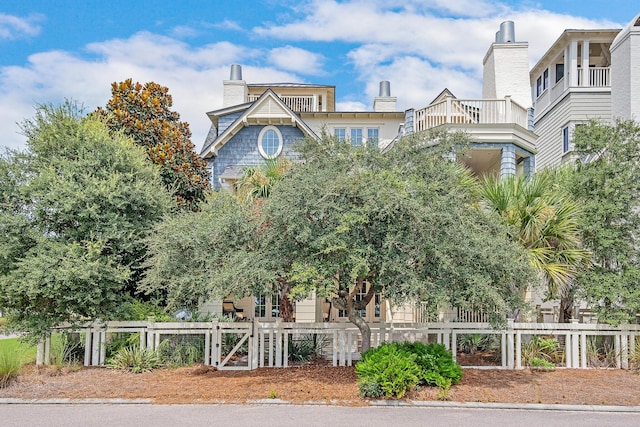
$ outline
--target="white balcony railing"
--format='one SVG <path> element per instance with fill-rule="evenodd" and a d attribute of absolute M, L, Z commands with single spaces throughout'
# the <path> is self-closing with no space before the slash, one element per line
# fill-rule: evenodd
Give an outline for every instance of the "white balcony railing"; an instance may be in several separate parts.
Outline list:
<path fill-rule="evenodd" d="M 278 95 L 281 100 L 290 108 L 295 112 L 315 112 L 319 111 L 318 98 L 317 96 L 284 96 Z M 248 95 L 248 102 L 252 102 L 258 99 L 262 95 Z"/>
<path fill-rule="evenodd" d="M 466 100 L 447 97 L 445 100 L 422 109 L 415 111 L 415 132 L 421 131 L 445 124 L 505 124 L 510 123 L 519 125 L 526 129 L 528 125 L 528 117 L 527 110 L 508 97 L 500 100 Z"/>
<path fill-rule="evenodd" d="M 583 84 L 584 77 L 583 76 L 584 72 L 581 70 L 583 72 L 578 72 L 578 85 L 588 87 L 606 87 L 610 86 L 610 67 L 591 67 L 587 69 L 588 79 L 588 84 Z"/>

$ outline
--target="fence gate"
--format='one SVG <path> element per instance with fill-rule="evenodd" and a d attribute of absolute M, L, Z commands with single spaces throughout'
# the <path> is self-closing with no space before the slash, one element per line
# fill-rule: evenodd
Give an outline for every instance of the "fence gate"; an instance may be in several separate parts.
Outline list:
<path fill-rule="evenodd" d="M 231 322 L 233 323 L 218 323 L 213 333 L 212 363 L 218 370 L 222 370 L 226 369 L 231 370 L 249 370 L 253 368 L 252 365 L 253 335 L 253 323 Z"/>

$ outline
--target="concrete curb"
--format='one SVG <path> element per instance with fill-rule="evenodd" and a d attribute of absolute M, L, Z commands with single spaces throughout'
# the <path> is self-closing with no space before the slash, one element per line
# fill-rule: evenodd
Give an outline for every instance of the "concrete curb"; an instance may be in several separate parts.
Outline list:
<path fill-rule="evenodd" d="M 640 413 L 640 406 L 585 405 L 549 404 L 524 404 L 502 403 L 464 402 L 414 401 L 380 400 L 368 401 L 369 407 L 423 407 L 459 409 L 491 409 L 514 410 L 557 411 L 594 412 Z M 154 399 L 123 399 L 119 398 L 105 399 L 96 398 L 78 399 L 61 398 L 41 399 L 0 398 L 0 405 L 11 404 L 37 404 L 41 405 L 78 404 L 103 404 L 107 405 L 120 404 L 130 404 L 145 405 L 154 404 Z M 280 399 L 257 399 L 244 402 L 214 401 L 205 404 L 220 405 L 230 404 L 237 405 L 278 405 L 301 406 L 336 406 L 346 402 L 334 400 L 328 401 L 309 401 L 298 404 Z M 206 403 L 193 403 L 197 405 Z"/>
<path fill-rule="evenodd" d="M 592 412 L 621 412 L 640 413 L 640 406 L 623 406 L 601 405 L 579 405 L 557 404 L 526 404 L 504 403 L 464 402 L 414 401 L 408 402 L 400 401 L 369 401 L 370 406 L 394 406 L 451 408 L 462 409 L 497 409 L 520 410 L 540 410 L 569 411 Z"/>
<path fill-rule="evenodd" d="M 152 404 L 154 399 L 133 399 L 113 398 L 109 399 L 93 398 L 79 399 L 61 398 L 39 399 L 2 398 L 0 398 L 0 405 L 5 404 L 84 404 Z"/>

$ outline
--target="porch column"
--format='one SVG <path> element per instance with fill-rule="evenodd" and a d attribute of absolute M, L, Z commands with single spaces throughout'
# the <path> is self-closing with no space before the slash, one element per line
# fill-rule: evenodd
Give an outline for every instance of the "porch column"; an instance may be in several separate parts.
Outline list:
<path fill-rule="evenodd" d="M 515 146 L 511 144 L 504 146 L 501 151 L 500 172 L 500 177 L 503 178 L 516 175 L 516 153 Z"/>
<path fill-rule="evenodd" d="M 586 40 L 582 42 L 582 66 L 581 64 L 582 70 L 582 82 L 581 86 L 590 87 L 589 70 L 589 41 Z"/>
<path fill-rule="evenodd" d="M 535 157 L 533 156 L 528 156 L 530 157 L 526 157 L 523 161 L 523 173 L 526 179 L 529 179 L 533 177 L 535 170 Z"/>
<path fill-rule="evenodd" d="M 577 41 L 572 41 L 569 46 L 569 59 L 568 63 L 569 65 L 569 69 L 570 87 L 574 87 L 578 86 L 578 74 L 577 45 Z"/>

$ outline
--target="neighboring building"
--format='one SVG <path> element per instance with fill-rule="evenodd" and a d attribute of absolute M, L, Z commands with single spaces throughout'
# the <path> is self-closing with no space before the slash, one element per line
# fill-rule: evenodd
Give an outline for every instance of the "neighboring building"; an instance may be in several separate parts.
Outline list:
<path fill-rule="evenodd" d="M 391 97 L 389 81 L 380 82 L 379 96 L 374 99 L 372 111 L 362 112 L 341 112 L 335 110 L 335 86 L 290 83 L 248 84 L 243 80 L 241 67 L 233 64 L 229 80 L 224 81 L 223 108 L 207 113 L 212 125 L 201 154 L 210 164 L 213 188 L 234 190 L 233 183 L 242 176 L 243 169 L 280 156 L 297 157 L 292 145 L 304 137 L 318 138 L 322 131 L 355 144 L 376 144 L 383 150 L 391 150 L 395 141 L 404 136 L 438 127 L 468 132 L 473 140 L 469 149 L 457 158 L 479 176 L 492 173 L 501 176 L 532 175 L 536 169 L 555 166 L 571 158 L 574 127 L 593 119 L 609 121 L 616 117 L 638 119 L 640 112 L 640 14 L 623 30 L 566 30 L 529 72 L 527 42 L 516 42 L 513 22 L 503 22 L 483 60 L 483 82 L 482 99 L 458 99 L 446 88 L 426 107 L 397 112 L 395 97 Z M 367 321 L 386 320 L 421 321 L 421 309 L 411 306 L 401 308 L 392 315 L 384 300 L 377 294 L 362 315 Z M 340 320 L 343 313 L 314 297 L 296 304 L 296 321 Z M 279 310 L 277 298 L 259 296 L 235 302 L 248 318 L 277 319 Z M 469 314 L 452 311 L 447 318 L 465 317 Z M 222 304 L 218 302 L 204 306 L 218 312 Z"/>
<path fill-rule="evenodd" d="M 533 68 L 530 73 L 531 92 L 534 103 L 534 129 L 538 137 L 537 169 L 554 167 L 573 158 L 573 136 L 576 127 L 592 119 L 608 122 L 618 119 L 639 119 L 640 110 L 640 14 L 623 29 L 597 30 L 565 30 Z"/>

